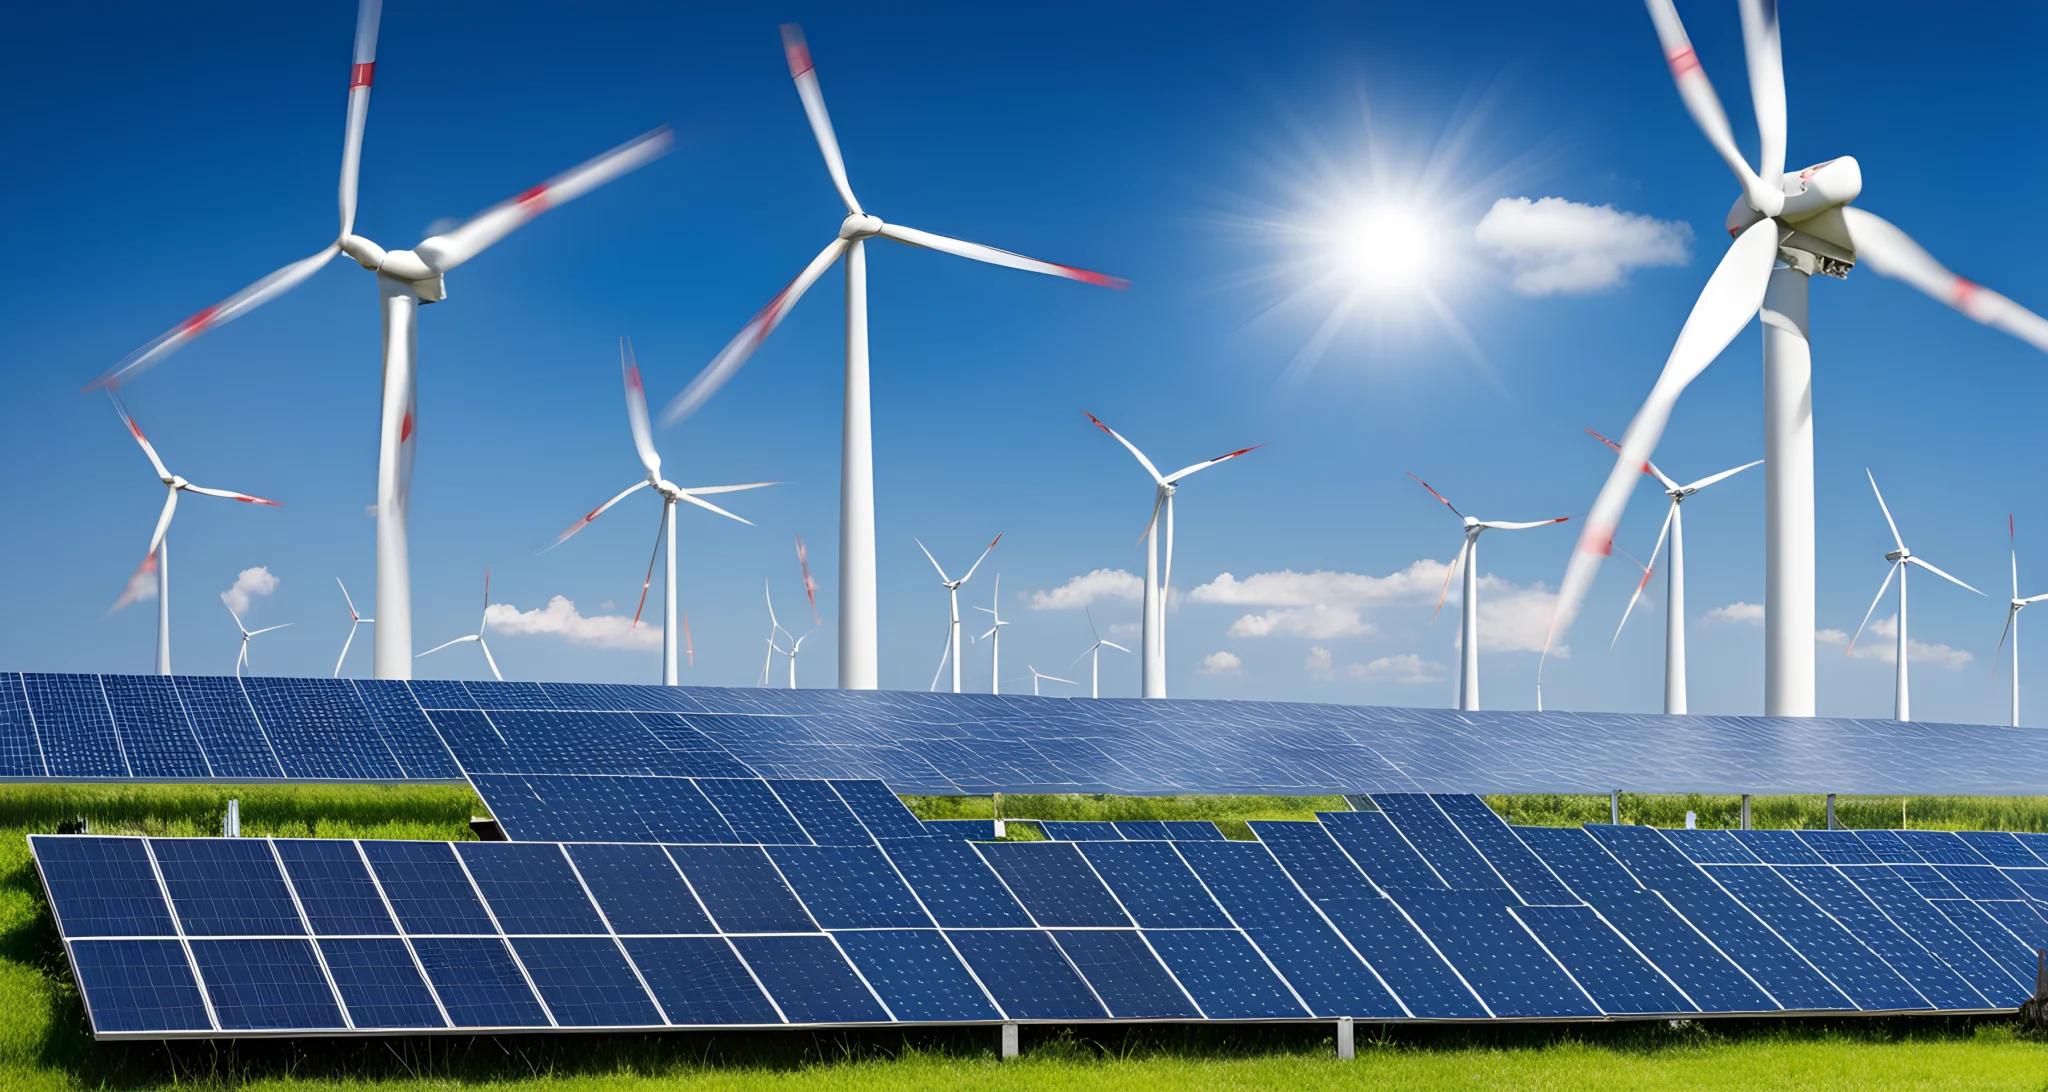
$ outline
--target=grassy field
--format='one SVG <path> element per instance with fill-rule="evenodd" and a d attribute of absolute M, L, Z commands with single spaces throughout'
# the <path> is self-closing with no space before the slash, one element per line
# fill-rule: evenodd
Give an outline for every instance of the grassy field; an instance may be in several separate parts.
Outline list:
<path fill-rule="evenodd" d="M 865 1089 L 1076 1089 L 1427 1088 L 2048 1089 L 2048 1046 L 2006 1020 L 1752 1021 L 1493 1029 L 1359 1029 L 1359 1059 L 1337 1062 L 1328 1026 L 1065 1029 L 1025 1028 L 1022 1061 L 998 1063 L 992 1030 L 548 1036 L 105 1045 L 92 1041 L 22 836 L 83 816 L 95 832 L 213 834 L 230 797 L 240 799 L 244 835 L 464 839 L 481 804 L 462 787 L 194 786 L 0 786 L 0 1090 L 114 1088 L 327 1088 L 382 1092 L 432 1088 Z M 1242 837 L 1246 818 L 1300 819 L 1346 806 L 1340 798 L 1006 796 L 1004 815 L 1046 819 L 1211 818 Z M 1906 805 L 1911 825 L 2048 829 L 2048 800 L 1915 800 Z M 1518 822 L 1568 823 L 1606 818 L 1606 797 L 1514 797 L 1491 802 Z M 1689 808 L 1708 826 L 1732 814 L 1730 798 L 1624 797 L 1625 817 L 1674 823 Z M 1821 825 L 1819 798 L 1758 798 L 1752 810 L 1760 826 Z M 1854 826 L 1898 825 L 1898 799 L 1842 799 L 1837 814 Z M 925 798 L 909 801 L 925 817 L 987 817 L 989 798 Z"/>

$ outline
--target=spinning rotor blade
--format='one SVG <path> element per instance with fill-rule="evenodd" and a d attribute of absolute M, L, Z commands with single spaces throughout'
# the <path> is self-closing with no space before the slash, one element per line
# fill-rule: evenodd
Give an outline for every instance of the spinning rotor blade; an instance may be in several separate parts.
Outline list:
<path fill-rule="evenodd" d="M 1425 488 L 1430 494 L 1442 503 L 1456 515 L 1463 519 L 1464 515 L 1446 498 L 1427 483 L 1411 472 L 1405 472 L 1410 477 Z"/>
<path fill-rule="evenodd" d="M 1435 621 L 1447 599 L 1449 585 L 1460 565 L 1464 563 L 1473 541 L 1468 537 L 1461 546 L 1452 564 L 1447 567 L 1445 580 L 1438 603 L 1432 614 L 1431 625 Z"/>
<path fill-rule="evenodd" d="M 620 338 L 623 381 L 629 422 L 637 452 L 650 477 L 659 477 L 661 460 L 653 444 L 647 404 L 641 376 L 629 337 Z"/>
<path fill-rule="evenodd" d="M 1625 433 L 1616 464 L 1586 517 L 1586 525 L 1567 569 L 1545 645 L 1547 649 L 1568 633 L 1612 540 L 1633 489 L 1635 476 L 1655 449 L 1681 392 L 1706 368 L 1758 312 L 1777 255 L 1779 230 L 1774 221 L 1764 220 L 1744 230 L 1727 251 L 1688 318 L 1654 387 Z"/>
<path fill-rule="evenodd" d="M 1887 591 L 1890 583 L 1900 567 L 1900 563 L 1893 563 L 1888 569 L 1887 574 L 1871 604 L 1851 641 L 1845 650 L 1845 656 L 1852 654 L 1861 633 L 1867 624 L 1872 613 Z"/>
<path fill-rule="evenodd" d="M 1760 459 L 1728 470 L 1723 471 L 1697 481 L 1682 488 L 1688 493 L 1693 493 L 1746 470 L 1762 464 L 1765 460 Z"/>
<path fill-rule="evenodd" d="M 123 422 L 142 448 L 162 480 L 168 483 L 173 477 L 122 402 L 110 386 L 109 392 L 110 399 Z"/>
<path fill-rule="evenodd" d="M 360 0 L 350 77 L 344 149 L 339 186 L 340 238 L 352 235 L 357 203 L 360 158 L 375 67 L 375 57 L 381 12 L 381 0 Z"/>
<path fill-rule="evenodd" d="M 1111 436 L 1132 453 L 1158 484 L 1163 485 L 1167 483 L 1152 462 L 1130 442 L 1090 413 L 1083 411 L 1085 416 L 1100 429 Z"/>
<path fill-rule="evenodd" d="M 481 640 L 477 635 L 465 635 L 427 650 L 416 655 L 416 659 L 426 656 L 461 643 L 471 642 Z"/>
<path fill-rule="evenodd" d="M 700 487 L 690 487 L 685 491 L 694 495 L 715 494 L 749 490 L 777 485 L 786 483 L 778 481 L 769 481 L 731 485 Z"/>
<path fill-rule="evenodd" d="M 795 538 L 797 556 L 800 564 L 805 592 L 814 613 L 814 625 L 822 625 L 821 617 L 818 613 L 815 594 L 819 587 L 811 575 L 808 565 L 806 547 L 802 537 L 799 533 Z"/>
<path fill-rule="evenodd" d="M 1043 261 L 1000 249 L 922 231 L 886 222 L 879 230 L 880 235 L 905 244 L 934 250 L 986 263 L 1024 271 L 1040 273 L 1120 290 L 1130 287 L 1130 282 L 1122 278 L 1084 269 Z"/>
<path fill-rule="evenodd" d="M 829 174 L 849 213 L 858 214 L 862 211 L 851 189 L 840 148 L 826 108 L 805 37 L 797 24 L 789 23 L 780 27 L 787 62 L 807 117 L 826 163 Z"/>
<path fill-rule="evenodd" d="M 1635 590 L 1610 643 L 1610 650 L 1614 647 L 1625 625 L 1654 571 L 1655 561 L 1668 535 L 1669 529 L 1678 509 L 1675 502 L 1670 508 L 1648 562 L 1636 562 L 1643 571 L 1643 575 Z"/>
<path fill-rule="evenodd" d="M 346 591 L 345 584 L 337 577 L 337 584 L 344 596 L 352 621 L 357 622 L 361 620 L 356 609 L 353 605 L 352 599 Z"/>
<path fill-rule="evenodd" d="M 148 552 L 153 558 L 163 540 L 172 521 L 180 490 L 174 487 L 168 489 L 168 497 L 152 536 Z"/>
<path fill-rule="evenodd" d="M 157 583 L 158 561 L 156 553 L 152 550 L 131 575 L 122 594 L 108 609 L 107 614 L 114 613 L 154 592 L 161 594 Z"/>
<path fill-rule="evenodd" d="M 338 244 L 330 244 L 314 255 L 283 267 L 216 304 L 201 310 L 137 350 L 98 377 L 87 389 L 98 387 L 114 388 L 128 382 L 201 334 L 241 316 L 297 286 L 323 267 L 340 252 Z"/>
<path fill-rule="evenodd" d="M 630 486 L 587 514 L 564 531 L 552 542 L 540 552 L 545 552 L 561 544 L 587 526 L 607 510 L 635 491 L 650 486 L 650 482 L 643 480 Z"/>
<path fill-rule="evenodd" d="M 1513 530 L 1526 529 L 1569 521 L 1570 516 L 1543 520 L 1527 522 L 1481 521 L 1478 526 L 1489 529 L 1502 530 Z"/>
<path fill-rule="evenodd" d="M 503 677 L 488 647 L 480 635 L 477 642 L 491 670 L 496 681 L 503 682 Z"/>
<path fill-rule="evenodd" d="M 1787 110 L 1777 0 L 1740 0 L 1740 11 L 1744 33 L 1746 60 L 1760 140 L 1759 176 L 1766 190 L 1782 192 L 1787 136 Z"/>
<path fill-rule="evenodd" d="M 1894 521 L 1882 496 L 1874 480 L 1874 476 L 1867 467 L 1866 474 L 1872 485 L 1874 493 L 1893 535 L 1899 550 L 1906 550 L 1905 546 Z"/>
<path fill-rule="evenodd" d="M 566 203 L 664 155 L 673 148 L 673 135 L 666 125 L 591 159 L 487 210 L 449 232 L 428 238 L 414 247 L 414 252 L 433 272 L 444 273 L 458 267 L 542 213 Z"/>
<path fill-rule="evenodd" d="M 283 507 L 279 502 L 241 493 L 186 484 L 182 489 L 196 493 L 259 505 Z"/>
<path fill-rule="evenodd" d="M 2004 296 L 1950 272 L 1901 230 L 1879 217 L 1850 205 L 1842 209 L 1859 261 L 1883 276 L 1903 281 L 1981 323 L 1997 328 L 2048 352 L 2048 321 Z"/>
<path fill-rule="evenodd" d="M 752 526 L 752 522 L 707 501 L 701 500 L 690 491 L 686 490 L 678 490 L 678 499 L 730 519 Z"/>
<path fill-rule="evenodd" d="M 1198 471 L 1245 455 L 1266 445 L 1263 443 L 1234 451 L 1187 466 L 1165 477 L 1165 483 L 1172 484 Z"/>
<path fill-rule="evenodd" d="M 966 575 L 962 577 L 960 583 L 964 584 L 969 581 L 974 573 L 999 542 L 1002 536 L 1000 532 L 985 549 L 983 553 L 970 568 Z"/>
<path fill-rule="evenodd" d="M 695 412 L 716 393 L 751 356 L 786 316 L 803 294 L 847 248 L 848 241 L 834 238 L 802 272 L 771 299 L 691 382 L 688 386 L 668 403 L 661 418 L 663 426 L 671 426 Z"/>
<path fill-rule="evenodd" d="M 914 537 L 914 541 L 927 558 L 941 577 L 942 583 L 951 584 L 951 580 L 927 548 L 923 546 L 921 540 Z"/>
<path fill-rule="evenodd" d="M 1909 556 L 1903 560 L 1909 563 L 1918 566 L 1976 594 L 1983 595 L 1981 591 L 1917 556 Z"/>
<path fill-rule="evenodd" d="M 1681 488 L 1677 483 L 1664 474 L 1653 462 L 1646 460 L 1643 464 L 1643 472 L 1647 475 L 1653 476 L 1668 490 L 1676 490 Z M 1618 454 L 1621 450 L 1618 444 L 1591 428 L 1585 428 L 1585 432 L 1601 442 Z"/>
<path fill-rule="evenodd" d="M 290 622 L 263 628 L 255 631 L 250 631 L 248 635 L 251 637 L 276 630 L 288 627 L 295 624 Z"/>
<path fill-rule="evenodd" d="M 1751 206 L 1769 216 L 1775 216 L 1783 207 L 1783 191 L 1768 188 L 1743 157 L 1736 144 L 1721 101 L 1704 72 L 1672 0 L 1645 0 L 1673 77 L 1686 108 L 1706 137 L 1737 177 Z"/>
<path fill-rule="evenodd" d="M 654 549 L 650 555 L 650 562 L 643 583 L 642 593 L 636 606 L 636 611 L 629 629 L 636 628 L 641 617 L 651 583 L 652 574 L 661 549 L 663 535 L 669 515 L 669 506 L 664 503 L 661 518 L 658 523 Z"/>

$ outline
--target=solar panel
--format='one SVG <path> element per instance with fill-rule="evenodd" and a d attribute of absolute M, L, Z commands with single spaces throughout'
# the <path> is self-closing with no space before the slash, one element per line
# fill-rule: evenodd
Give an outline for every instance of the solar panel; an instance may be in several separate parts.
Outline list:
<path fill-rule="evenodd" d="M 131 775 L 138 778 L 203 779 L 210 776 L 210 768 L 188 721 L 169 676 L 103 676 L 101 680 L 116 731 L 123 744 Z M 0 769 L 6 765 L 6 698 L 0 694 Z"/>
<path fill-rule="evenodd" d="M 924 829 L 929 836 L 960 841 L 985 841 L 994 840 L 994 824 L 992 820 L 976 819 L 923 820 Z"/>
<path fill-rule="evenodd" d="M 1838 923 L 1908 983 L 1931 1005 L 1937 1008 L 1968 1008 L 1991 1007 L 1991 1003 L 1953 970 L 1908 935 L 1840 873 L 1825 865 L 1778 868 L 1778 873 L 1812 903 Z"/>
<path fill-rule="evenodd" d="M 142 1033 L 209 1030 L 214 1027 L 183 947 L 177 940 L 80 940 L 69 943 L 68 949 L 96 1034 Z"/>
<path fill-rule="evenodd" d="M 1427 794 L 1381 794 L 1372 796 L 1396 832 L 1427 861 L 1444 883 L 1456 890 L 1479 891 L 1504 891 L 1506 886 L 1502 879 Z"/>
<path fill-rule="evenodd" d="M 448 1025 L 407 944 L 397 938 L 329 938 L 316 942 L 353 1027 L 362 1029 L 440 1028 Z"/>
<path fill-rule="evenodd" d="M 564 1027 L 625 1027 L 659 1025 L 664 1022 L 634 968 L 628 963 L 617 942 L 608 937 L 553 937 L 519 937 L 510 941 L 519 960 L 557 1024 Z"/>
<path fill-rule="evenodd" d="M 879 839 L 922 838 L 927 836 L 920 821 L 882 781 L 866 780 L 832 780 L 831 785 L 872 835 Z"/>
<path fill-rule="evenodd" d="M 300 939 L 245 938 L 190 941 L 189 946 L 221 1028 L 233 1030 L 317 1029 L 344 1026 L 338 1005 L 310 941 Z"/>
<path fill-rule="evenodd" d="M 877 929 L 928 928 L 934 925 L 879 848 L 869 847 L 778 846 L 769 851 L 769 857 L 820 926 L 827 929 Z"/>
<path fill-rule="evenodd" d="M 124 778 L 132 775 L 114 728 L 104 693 L 96 676 L 23 673 L 22 678 L 50 776 L 65 778 Z"/>
<path fill-rule="evenodd" d="M 1073 843 L 1039 842 L 1035 843 L 982 843 L 973 847 L 990 864 L 1039 925 L 1050 927 L 1129 927 L 1133 924 Z"/>
<path fill-rule="evenodd" d="M 1524 903 L 1544 905 L 1570 905 L 1579 901 L 1558 878 L 1515 834 L 1500 817 L 1475 796 L 1457 794 L 1439 794 L 1430 798 Z"/>
<path fill-rule="evenodd" d="M 446 746 L 404 682 L 389 680 L 354 680 L 353 685 L 385 749 L 399 765 L 404 777 L 411 779 L 458 779 L 463 775 Z"/>
<path fill-rule="evenodd" d="M 890 1022 L 891 1016 L 827 935 L 805 936 L 748 936 L 732 938 L 734 946 L 790 1023 L 851 1023 Z"/>
<path fill-rule="evenodd" d="M 1118 841 L 1125 839 L 1117 823 L 1102 821 L 1062 821 L 1042 820 L 1037 823 L 1048 839 L 1062 841 Z"/>
<path fill-rule="evenodd" d="M 498 933 L 449 843 L 393 841 L 365 841 L 358 844 L 371 865 L 380 890 L 394 910 L 399 923 L 408 934 L 489 935 Z"/>
<path fill-rule="evenodd" d="M 190 726 L 206 757 L 213 778 L 226 780 L 282 778 L 284 774 L 237 678 L 229 677 L 176 676 L 171 678 Z"/>
<path fill-rule="evenodd" d="M 553 1024 L 532 991 L 522 968 L 513 960 L 504 940 L 493 937 L 415 937 L 410 942 L 427 977 L 454 1025 L 464 1027 L 547 1027 Z"/>
<path fill-rule="evenodd" d="M 1000 1019 L 1000 1014 L 939 930 L 929 929 L 882 929 L 836 933 L 836 940 L 857 969 L 886 1004 L 897 1022 L 956 1022 Z"/>
<path fill-rule="evenodd" d="M 770 780 L 769 786 L 813 841 L 819 845 L 872 845 L 874 841 L 860 821 L 829 783 L 819 780 L 785 780 Z"/>
<path fill-rule="evenodd" d="M 705 934 L 717 932 L 666 851 L 654 844 L 591 844 L 569 847 L 578 874 L 616 934 Z"/>
<path fill-rule="evenodd" d="M 1137 925 L 1146 928 L 1229 928 L 1231 923 L 1170 843 L 1156 842 L 1081 843 L 1082 854 Z"/>
<path fill-rule="evenodd" d="M 246 936 L 306 934 L 294 901 L 267 841 L 252 839 L 152 839 L 149 845 L 186 936 Z"/>
<path fill-rule="evenodd" d="M 1698 1007 L 1664 974 L 1590 907 L 1582 906 L 1544 905 L 1510 907 L 1509 912 L 1536 937 L 1546 952 L 1559 962 L 1604 1014 L 1638 1014 L 1686 1012 Z"/>
<path fill-rule="evenodd" d="M 1935 906 L 1924 899 L 1890 871 L 1882 867 L 1848 867 L 1840 872 L 1896 925 L 1963 978 L 1996 1007 L 2018 1006 L 2032 991 L 2032 982 L 2016 979 Z"/>
<path fill-rule="evenodd" d="M 1088 984 L 1084 982 L 1049 934 L 1034 930 L 991 929 L 948 931 L 949 939 L 1010 1020 L 1086 1020 L 1107 1018 L 1108 1012 Z"/>
<path fill-rule="evenodd" d="M 740 841 L 768 844 L 809 845 L 812 840 L 764 780 L 754 779 L 704 778 L 696 781 L 697 788 L 707 796 Z"/>
<path fill-rule="evenodd" d="M 817 927 L 761 848 L 750 846 L 673 846 L 668 850 L 711 917 L 725 933 L 768 933 L 817 932 Z"/>
<path fill-rule="evenodd" d="M 1395 899 L 1496 1017 L 1582 1017 L 1599 1015 L 1599 1010 L 1572 979 L 1529 933 L 1519 928 L 1500 897 L 1469 892 L 1415 889 L 1398 892 Z"/>
<path fill-rule="evenodd" d="M 0 672 L 0 777 L 39 777 L 47 775 L 40 743 L 37 737 L 19 673 Z"/>
<path fill-rule="evenodd" d="M 322 839 L 282 839 L 272 842 L 301 909 L 316 936 L 392 935 L 397 931 L 382 896 L 354 842 Z"/>
<path fill-rule="evenodd" d="M 1208 1019 L 1292 1019 L 1311 1015 L 1296 995 L 1274 971 L 1265 958 L 1241 932 L 1217 929 L 1147 930 L 1145 938 Z"/>
<path fill-rule="evenodd" d="M 1740 830 L 1730 832 L 1757 860 L 1770 865 L 1817 865 L 1827 863 L 1816 851 L 1807 845 L 1797 832 L 1789 830 Z"/>
<path fill-rule="evenodd" d="M 632 937 L 621 941 L 671 1023 L 680 1026 L 769 1025 L 782 1023 L 782 1017 L 752 974 L 723 937 Z"/>
<path fill-rule="evenodd" d="M 1396 829 L 1384 814 L 1376 812 L 1321 813 L 1322 826 L 1357 866 L 1380 888 L 1447 889 L 1448 884 Z"/>
<path fill-rule="evenodd" d="M 472 842 L 455 844 L 463 864 L 504 934 L 589 934 L 606 932 L 606 928 L 559 845 L 544 843 Z"/>
<path fill-rule="evenodd" d="M 1984 907 L 1964 899 L 1937 899 L 1928 901 L 1976 946 L 2003 969 L 2017 986 L 2031 993 L 2032 976 L 2037 970 L 2036 956 Z"/>
<path fill-rule="evenodd" d="M 1847 932 L 1838 922 L 1822 913 L 1767 866 L 1708 866 L 1712 877 L 1789 943 L 1861 1009 L 1876 1010 L 1927 1008 L 1929 1003 L 1880 958 Z"/>
<path fill-rule="evenodd" d="M 1133 1019 L 1183 1019 L 1200 1017 L 1200 1012 L 1135 929 L 1098 929 L 1094 930 L 1055 930 L 1050 934 L 1073 966 L 1078 970 L 1113 1017 Z"/>
<path fill-rule="evenodd" d="M 394 780 L 406 776 L 395 757 L 390 754 L 350 681 L 335 679 L 288 679 L 254 676 L 243 679 L 244 687 L 288 778 Z"/>
<path fill-rule="evenodd" d="M 2011 868 L 2042 866 L 2043 862 L 2014 834 L 2001 831 L 1959 831 L 1954 834 L 1986 861 L 1994 865 Z"/>
<path fill-rule="evenodd" d="M 1796 831 L 1801 841 L 1826 863 L 1837 865 L 1855 865 L 1880 863 L 1878 858 L 1853 831 L 1837 830 Z"/>
<path fill-rule="evenodd" d="M 1032 922 L 1022 905 L 969 844 L 932 839 L 890 841 L 882 848 L 939 926 L 949 929 L 1011 928 L 1031 926 Z"/>
<path fill-rule="evenodd" d="M 169 936 L 176 931 L 145 842 L 132 838 L 32 835 L 28 837 L 61 930 L 67 938 Z"/>

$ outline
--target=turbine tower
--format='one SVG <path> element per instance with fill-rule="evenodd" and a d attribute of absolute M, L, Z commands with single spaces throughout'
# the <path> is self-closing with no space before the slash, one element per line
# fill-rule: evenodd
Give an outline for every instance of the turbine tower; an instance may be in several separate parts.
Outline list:
<path fill-rule="evenodd" d="M 1091 422 L 1115 439 L 1135 457 L 1155 483 L 1155 501 L 1146 529 L 1141 535 L 1146 551 L 1146 572 L 1141 613 L 1141 695 L 1147 698 L 1166 698 L 1165 605 L 1170 592 L 1174 539 L 1174 498 L 1180 481 L 1193 473 L 1236 458 L 1266 445 L 1258 444 L 1199 462 L 1162 476 L 1153 463 L 1129 441 L 1091 414 L 1084 412 Z M 1158 530 L 1163 507 L 1165 528 L 1164 576 L 1160 575 Z"/>
<path fill-rule="evenodd" d="M 1688 713 L 1687 685 L 1683 526 L 1681 508 L 1683 502 L 1705 488 L 1760 464 L 1759 460 L 1714 474 L 1686 485 L 1680 485 L 1646 459 L 1642 468 L 1644 474 L 1655 477 L 1671 500 L 1664 526 L 1644 568 L 1644 579 L 1638 585 L 1616 631 L 1616 641 L 1646 584 L 1667 538 L 1670 544 L 1667 579 L 1666 651 L 1664 698 L 1664 711 L 1667 715 Z M 1618 453 L 1620 446 L 1589 428 L 1588 433 Z"/>
<path fill-rule="evenodd" d="M 1128 282 L 1091 271 L 1040 261 L 1002 250 L 891 224 L 865 212 L 854 195 L 801 28 L 787 23 L 780 28 L 790 72 L 833 183 L 848 212 L 835 237 L 797 277 L 773 297 L 665 410 L 662 421 L 669 426 L 698 409 L 753 353 L 829 266 L 844 255 L 847 299 L 840 547 L 839 688 L 876 689 L 879 684 L 877 641 L 877 593 L 865 240 L 881 238 L 991 264 L 1116 288 L 1128 287 Z"/>
<path fill-rule="evenodd" d="M 961 621 L 958 603 L 958 591 L 971 577 L 1002 537 L 1000 531 L 965 574 L 957 580 L 949 577 L 930 552 L 919 540 L 914 539 L 940 576 L 942 584 L 949 592 L 950 614 L 948 642 L 939 669 L 935 674 L 931 688 L 936 689 L 939 674 L 943 672 L 949 657 L 952 663 L 952 693 L 963 693 L 961 657 Z"/>
<path fill-rule="evenodd" d="M 337 584 L 343 594 L 351 619 L 351 627 L 340 654 L 334 672 L 334 677 L 338 678 L 355 633 L 361 624 L 373 624 L 375 619 L 361 617 L 354 606 L 352 600 L 338 576 Z"/>
<path fill-rule="evenodd" d="M 642 488 L 651 487 L 663 498 L 662 516 L 657 528 L 656 555 L 650 558 L 649 574 L 633 623 L 637 625 L 655 562 L 665 541 L 666 551 L 662 683 L 668 686 L 679 685 L 675 506 L 679 500 L 750 526 L 751 522 L 700 498 L 704 495 L 749 490 L 782 483 L 760 482 L 735 485 L 683 488 L 661 477 L 661 458 L 653 445 L 644 388 L 629 337 L 620 340 L 626 405 L 633 441 L 646 473 L 644 480 L 632 484 L 567 528 L 547 549 L 559 546 L 624 498 Z"/>
<path fill-rule="evenodd" d="M 500 682 L 504 680 L 484 638 L 484 632 L 487 627 L 489 603 L 488 587 L 490 580 L 490 572 L 487 565 L 484 587 L 484 611 L 476 633 L 459 637 L 418 654 L 418 659 L 461 643 L 477 643 L 495 679 Z"/>
<path fill-rule="evenodd" d="M 1461 661 L 1457 708 L 1464 710 L 1480 710 L 1479 686 L 1477 584 L 1476 548 L 1480 535 L 1487 530 L 1521 530 L 1565 522 L 1569 517 L 1527 522 L 1482 521 L 1462 513 L 1439 492 L 1411 472 L 1407 474 L 1463 521 L 1464 541 L 1457 556 L 1447 569 L 1445 582 L 1436 610 L 1440 613 L 1453 574 L 1463 565 L 1460 642 L 1461 646 Z"/>
<path fill-rule="evenodd" d="M 109 613 L 119 610 L 141 596 L 151 573 L 156 577 L 158 600 L 156 674 L 170 675 L 170 638 L 168 542 L 167 536 L 181 492 L 190 492 L 266 506 L 282 506 L 279 502 L 240 493 L 197 486 L 168 470 L 118 397 L 113 397 L 113 404 L 122 421 L 146 454 L 168 494 L 146 556 L 130 579 L 126 590 L 110 609 Z"/>
<path fill-rule="evenodd" d="M 1077 665 L 1082 658 L 1091 658 L 1091 699 L 1099 698 L 1099 652 L 1106 647 L 1129 653 L 1129 649 L 1101 637 L 1092 620 L 1092 613 L 1084 608 L 1094 642 L 1073 662 Z"/>
<path fill-rule="evenodd" d="M 1913 554 L 1906 546 L 1870 471 L 1865 469 L 1895 541 L 1896 549 L 1884 555 L 1891 563 L 1885 579 L 1844 655 L 1852 653 L 1863 629 L 1895 576 L 1899 583 L 1899 594 L 1896 633 L 1895 721 L 1911 721 L 1908 661 L 1907 571 L 1909 565 L 1916 565 L 1980 596 L 1980 591 Z"/>
<path fill-rule="evenodd" d="M 343 252 L 377 276 L 383 325 L 382 388 L 377 497 L 377 583 L 375 599 L 374 674 L 377 678 L 409 679 L 412 669 L 409 557 L 406 520 L 418 428 L 416 409 L 417 309 L 447 296 L 443 276 L 539 215 L 666 154 L 673 142 L 667 127 L 657 129 L 492 207 L 451 231 L 425 239 L 410 250 L 388 251 L 354 232 L 359 166 L 373 76 L 382 0 L 360 0 L 339 189 L 340 230 L 337 239 L 313 255 L 275 271 L 227 299 L 194 314 L 103 373 L 94 385 L 116 387 L 129 381 L 199 335 L 244 314 L 292 289 Z"/>
<path fill-rule="evenodd" d="M 1853 157 L 1839 156 L 1791 174 L 1785 171 L 1787 115 L 1777 7 L 1774 0 L 1739 0 L 1749 77 L 1760 138 L 1759 172 L 1742 157 L 1719 98 L 1708 80 L 1671 0 L 1645 0 L 1684 105 L 1743 188 L 1725 223 L 1734 241 L 1705 286 L 1653 388 L 1622 438 L 1620 455 L 1590 512 L 1562 584 L 1546 647 L 1563 638 L 1581 607 L 1626 507 L 1637 468 L 1652 455 L 1681 393 L 1761 310 L 1763 321 L 1766 460 L 1765 713 L 1776 716 L 1814 716 L 1815 544 L 1809 281 L 1814 273 L 1844 278 L 1858 262 L 1919 289 L 1963 313 L 2048 351 L 2048 322 L 1999 294 L 1949 272 L 1893 224 L 1849 205 L 1862 191 L 1861 167 Z"/>
<path fill-rule="evenodd" d="M 2000 637 L 2000 648 L 1994 650 L 1993 672 L 1995 677 L 1996 656 L 2009 635 L 2012 644 L 2011 661 L 2011 726 L 2019 727 L 2019 685 L 2018 681 L 2019 649 L 2018 614 L 2028 605 L 2048 599 L 2048 593 L 2025 598 L 2020 597 L 2017 578 L 2016 535 L 2013 524 L 2013 517 L 2009 514 L 2009 538 L 2011 545 L 2012 597 L 2010 601 L 2005 628 Z"/>

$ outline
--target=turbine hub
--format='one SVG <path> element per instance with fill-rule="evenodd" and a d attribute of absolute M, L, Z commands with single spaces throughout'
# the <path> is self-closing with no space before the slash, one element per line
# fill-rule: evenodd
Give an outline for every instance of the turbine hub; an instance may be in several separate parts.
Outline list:
<path fill-rule="evenodd" d="M 1888 552 L 1883 556 L 1889 561 L 1898 562 L 1902 562 L 1907 560 L 1911 557 L 1910 550 L 1900 549 Z"/>
<path fill-rule="evenodd" d="M 169 477 L 162 480 L 173 490 L 181 490 L 187 488 L 190 484 L 187 480 L 176 474 L 173 474 Z"/>
<path fill-rule="evenodd" d="M 840 238 L 846 240 L 858 240 L 877 235 L 883 227 L 883 222 L 877 217 L 859 212 L 850 214 L 843 220 L 839 233 Z"/>

